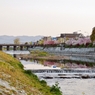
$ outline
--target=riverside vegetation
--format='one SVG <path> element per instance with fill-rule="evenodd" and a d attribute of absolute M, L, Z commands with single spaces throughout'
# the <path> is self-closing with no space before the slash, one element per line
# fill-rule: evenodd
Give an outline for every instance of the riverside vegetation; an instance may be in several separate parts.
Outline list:
<path fill-rule="evenodd" d="M 21 54 L 16 56 L 19 60 L 19 58 L 24 59 L 32 59 L 45 60 L 56 60 L 67 59 L 68 61 L 69 57 L 68 56 L 64 56 L 60 55 L 62 56 L 58 55 L 50 54 L 50 53 L 43 51 L 37 50 L 33 50 L 29 52 L 31 53 L 29 54 Z"/>
<path fill-rule="evenodd" d="M 0 95 L 62 95 L 62 91 L 61 93 L 60 88 L 58 85 L 58 83 L 54 83 L 56 84 L 51 87 L 50 88 L 44 80 L 39 80 L 37 76 L 30 72 L 32 71 L 28 70 L 24 70 L 23 68 L 24 68 L 22 64 L 21 65 L 20 61 L 15 58 L 14 59 L 11 55 L 3 53 L 4 52 L 0 51 Z"/>

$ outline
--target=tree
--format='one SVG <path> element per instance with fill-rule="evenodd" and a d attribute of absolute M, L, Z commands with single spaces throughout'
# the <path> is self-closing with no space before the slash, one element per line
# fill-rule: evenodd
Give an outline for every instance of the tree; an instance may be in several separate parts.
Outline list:
<path fill-rule="evenodd" d="M 92 42 L 95 41 L 95 26 L 92 30 L 92 35 L 91 33 L 90 38 Z"/>
<path fill-rule="evenodd" d="M 30 45 L 32 45 L 32 42 L 29 42 Z"/>
<path fill-rule="evenodd" d="M 27 45 L 30 43 L 26 42 L 24 43 Z"/>
<path fill-rule="evenodd" d="M 14 44 L 20 44 L 20 39 L 19 38 L 15 38 L 14 40 Z"/>
<path fill-rule="evenodd" d="M 50 90 L 50 93 L 51 91 L 53 95 L 62 95 L 62 93 L 59 86 L 58 87 L 59 83 L 57 81 L 54 86 L 53 84 Z"/>

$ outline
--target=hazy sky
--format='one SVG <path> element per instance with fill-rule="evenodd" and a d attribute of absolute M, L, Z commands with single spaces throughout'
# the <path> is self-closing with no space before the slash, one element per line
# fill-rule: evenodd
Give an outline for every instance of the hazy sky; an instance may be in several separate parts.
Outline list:
<path fill-rule="evenodd" d="M 22 35 L 27 35 L 34 36 L 38 35 L 49 36 L 60 36 L 61 33 L 68 33 L 77 32 L 75 31 L 82 33 L 86 35 L 90 35 L 92 31 L 92 29 L 95 25 L 95 0 L 0 0 L 0 35 L 15 35 L 13 36 Z M 82 31 L 79 31 L 80 30 Z"/>

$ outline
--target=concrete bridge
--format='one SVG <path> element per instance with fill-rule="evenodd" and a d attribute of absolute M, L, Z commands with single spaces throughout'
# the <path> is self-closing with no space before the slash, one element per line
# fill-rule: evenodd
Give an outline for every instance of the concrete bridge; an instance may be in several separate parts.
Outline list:
<path fill-rule="evenodd" d="M 21 50 L 23 50 L 25 47 L 27 51 L 29 47 L 30 48 L 33 48 L 33 45 L 25 44 L 0 44 L 0 50 L 4 49 L 3 48 L 7 50 L 10 50 L 10 48 L 13 48 L 13 50 L 17 50 L 19 48 Z"/>
<path fill-rule="evenodd" d="M 33 48 L 38 47 L 43 48 L 43 49 L 47 47 L 56 47 L 56 45 L 40 45 L 36 44 L 38 45 L 34 44 L 30 45 L 32 44 L 0 44 L 0 50 L 3 50 L 3 48 L 7 50 L 10 50 L 11 47 L 13 50 L 17 50 L 19 47 L 19 50 L 23 50 L 24 49 L 28 50 L 29 48 Z"/>

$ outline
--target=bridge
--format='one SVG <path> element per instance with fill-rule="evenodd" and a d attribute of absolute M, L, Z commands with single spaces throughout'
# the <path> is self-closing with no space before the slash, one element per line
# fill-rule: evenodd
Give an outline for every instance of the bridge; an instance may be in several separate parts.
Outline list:
<path fill-rule="evenodd" d="M 26 50 L 29 50 L 27 49 L 31 47 L 32 49 L 33 45 L 25 44 L 0 44 L 0 50 L 3 50 L 1 49 L 6 48 L 6 50 L 10 50 L 10 47 L 14 49 L 12 50 L 17 50 L 18 46 L 20 49 L 20 50 L 24 50 L 22 49 L 26 47 Z"/>
<path fill-rule="evenodd" d="M 25 49 L 28 50 L 30 48 L 38 47 L 42 47 L 44 49 L 46 47 L 54 47 L 58 45 L 54 44 L 56 45 L 44 45 L 32 44 L 0 44 L 0 50 L 3 50 L 3 48 L 7 50 L 10 50 L 11 47 L 13 50 L 17 50 L 19 48 L 21 50 Z"/>

